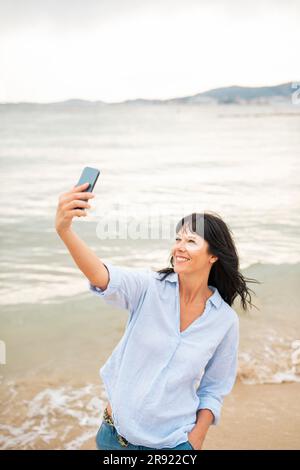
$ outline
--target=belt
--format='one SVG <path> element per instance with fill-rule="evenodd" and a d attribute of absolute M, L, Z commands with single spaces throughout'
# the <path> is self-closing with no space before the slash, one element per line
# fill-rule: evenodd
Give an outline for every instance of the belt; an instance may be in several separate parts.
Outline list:
<path fill-rule="evenodd" d="M 110 416 L 106 407 L 104 410 L 103 416 L 103 420 L 107 423 L 114 427 L 114 430 L 115 428 L 117 434 L 117 438 L 119 442 L 123 447 L 127 447 L 129 444 L 129 443 L 124 437 L 117 433 L 117 431 L 114 425 L 114 422 L 112 416 Z"/>

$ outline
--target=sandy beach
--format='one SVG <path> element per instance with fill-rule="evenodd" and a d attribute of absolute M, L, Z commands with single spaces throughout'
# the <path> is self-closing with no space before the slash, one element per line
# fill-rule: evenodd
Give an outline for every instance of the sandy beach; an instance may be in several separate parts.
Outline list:
<path fill-rule="evenodd" d="M 220 423 L 218 427 L 211 426 L 206 438 L 203 448 L 208 450 L 219 449 L 252 449 L 300 449 L 300 414 L 299 407 L 300 383 L 294 383 L 251 385 L 247 385 L 237 382 L 231 394 L 225 399 Z"/>
<path fill-rule="evenodd" d="M 259 449 L 300 449 L 300 413 L 299 408 L 300 384 L 292 383 L 279 384 L 247 385 L 237 382 L 231 395 L 227 397 L 222 414 L 222 418 L 219 426 L 211 426 L 204 442 L 203 450 L 237 450 L 248 449 L 252 450 Z M 91 439 L 84 448 L 93 448 L 94 443 Z"/>
<path fill-rule="evenodd" d="M 6 387 L 6 397 L 1 393 L 1 399 L 14 404 L 13 408 L 9 406 L 2 412 L 0 445 L 1 449 L 78 449 L 82 450 L 95 449 L 95 434 L 102 420 L 102 414 L 106 401 L 103 389 L 99 386 L 77 384 L 68 389 L 63 390 L 51 382 L 38 382 L 30 388 L 28 382 L 18 383 L 9 397 Z M 300 414 L 299 409 L 300 383 L 264 384 L 246 385 L 237 381 L 231 394 L 225 399 L 220 423 L 217 427 L 211 426 L 204 442 L 203 450 L 276 449 L 300 449 Z"/>
<path fill-rule="evenodd" d="M 252 450 L 259 449 L 300 449 L 300 415 L 299 408 L 300 384 L 292 383 L 279 384 L 247 385 L 237 382 L 231 395 L 227 397 L 222 414 L 222 420 L 218 427 L 211 426 L 204 442 L 203 450 L 239 450 L 248 449 Z M 83 448 L 92 449 L 94 444 L 92 439 Z"/>

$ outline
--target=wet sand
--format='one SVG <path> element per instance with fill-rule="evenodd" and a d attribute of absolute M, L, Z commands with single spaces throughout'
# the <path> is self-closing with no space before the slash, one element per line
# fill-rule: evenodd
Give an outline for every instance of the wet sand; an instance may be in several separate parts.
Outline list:
<path fill-rule="evenodd" d="M 101 385 L 79 383 L 62 386 L 62 380 L 49 381 L 32 380 L 20 381 L 9 387 L 3 387 L 0 395 L 2 406 L 0 421 L 0 449 L 95 449 L 95 435 L 102 421 L 102 415 L 106 400 L 106 395 Z M 237 381 L 231 394 L 225 398 L 219 425 L 210 427 L 203 446 L 203 450 L 224 449 L 300 449 L 300 383 L 264 384 L 247 385 Z"/>
<path fill-rule="evenodd" d="M 300 383 L 267 384 L 257 385 L 247 385 L 237 382 L 231 394 L 225 398 L 221 419 L 219 425 L 210 427 L 203 446 L 203 450 L 237 450 L 248 449 L 252 450 L 259 449 L 300 449 Z M 89 449 L 93 448 L 94 442 L 90 441 L 81 448 Z"/>
<path fill-rule="evenodd" d="M 244 449 L 300 449 L 300 407 L 299 403 L 300 393 L 300 383 L 267 384 L 257 385 L 246 385 L 237 382 L 232 393 L 225 398 L 220 422 L 218 426 L 211 426 L 204 443 L 203 448 L 208 450 L 217 449 L 233 449 L 237 450 Z"/>

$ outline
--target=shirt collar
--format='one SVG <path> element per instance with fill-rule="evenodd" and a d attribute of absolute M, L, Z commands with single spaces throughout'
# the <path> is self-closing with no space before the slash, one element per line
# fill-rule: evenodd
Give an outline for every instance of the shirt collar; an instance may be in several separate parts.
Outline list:
<path fill-rule="evenodd" d="M 208 287 L 214 292 L 212 296 L 207 299 L 217 308 L 219 308 L 222 302 L 222 298 L 216 286 L 209 285 Z M 164 281 L 167 281 L 173 283 L 177 283 L 178 281 L 178 273 L 174 272 L 172 272 L 166 277 Z M 165 274 L 160 274 L 156 272 L 156 277 L 159 278 Z"/>

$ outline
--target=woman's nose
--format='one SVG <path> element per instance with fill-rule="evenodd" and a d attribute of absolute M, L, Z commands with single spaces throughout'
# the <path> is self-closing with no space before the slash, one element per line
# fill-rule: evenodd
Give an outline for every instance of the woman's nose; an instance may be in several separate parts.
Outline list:
<path fill-rule="evenodd" d="M 182 239 L 178 244 L 176 248 L 177 248 L 178 251 L 185 251 L 185 243 Z"/>

